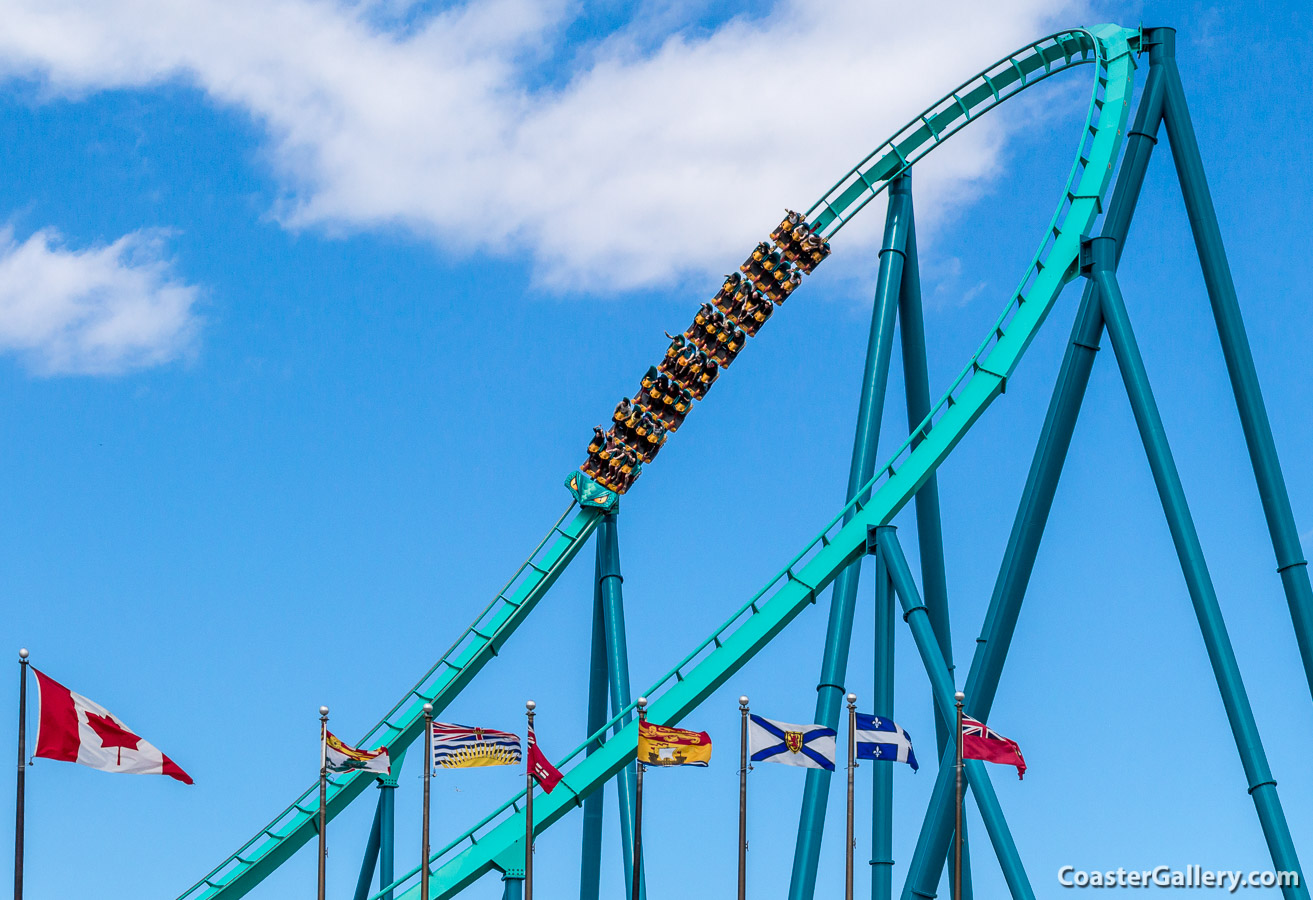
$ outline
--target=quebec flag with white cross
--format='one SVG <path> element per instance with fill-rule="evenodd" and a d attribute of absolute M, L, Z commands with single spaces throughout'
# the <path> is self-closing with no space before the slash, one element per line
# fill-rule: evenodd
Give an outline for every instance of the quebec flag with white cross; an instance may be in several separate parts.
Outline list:
<path fill-rule="evenodd" d="M 902 762 L 908 763 L 915 772 L 919 769 L 908 733 L 890 719 L 857 713 L 856 718 L 856 736 L 857 758 L 881 761 Z"/>
<path fill-rule="evenodd" d="M 750 759 L 755 762 L 768 762 L 835 771 L 836 741 L 834 729 L 815 724 L 799 725 L 766 719 L 754 714 L 749 716 L 749 739 Z"/>

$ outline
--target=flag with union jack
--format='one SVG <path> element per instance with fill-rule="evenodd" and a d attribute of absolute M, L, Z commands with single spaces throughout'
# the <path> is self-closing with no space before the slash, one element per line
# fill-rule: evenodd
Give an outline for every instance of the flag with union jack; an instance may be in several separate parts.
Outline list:
<path fill-rule="evenodd" d="M 437 768 L 458 768 L 513 765 L 521 761 L 520 736 L 508 732 L 437 722 L 432 725 L 433 733 L 433 765 Z"/>
<path fill-rule="evenodd" d="M 977 759 L 997 763 L 1014 765 L 1017 769 L 1019 778 L 1023 778 L 1027 767 L 1017 742 L 1005 737 L 990 729 L 980 722 L 964 714 L 962 721 L 963 759 Z"/>

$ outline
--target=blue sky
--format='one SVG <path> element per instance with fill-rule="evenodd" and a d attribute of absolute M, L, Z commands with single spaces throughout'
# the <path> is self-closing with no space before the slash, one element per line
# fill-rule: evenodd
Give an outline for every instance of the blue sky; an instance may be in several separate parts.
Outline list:
<path fill-rule="evenodd" d="M 195 787 L 38 760 L 28 775 L 28 897 L 176 896 L 314 780 L 319 704 L 345 738 L 364 732 L 465 627 L 569 502 L 560 483 L 613 405 L 786 206 L 804 206 L 911 114 L 994 58 L 1056 27 L 1100 21 L 1177 25 L 1180 62 L 1299 526 L 1312 541 L 1309 234 L 1312 15 L 1305 3 L 1239 8 L 1194 3 L 944 4 L 894 16 L 833 3 L 631 5 L 497 0 L 467 7 L 393 0 L 144 4 L 0 1 L 0 117 L 0 441 L 0 573 L 10 646 L 131 723 L 196 777 Z M 1050 894 L 1058 866 L 1264 869 L 1266 851 L 1115 365 L 1097 365 L 990 724 L 1021 743 L 1031 769 L 1020 784 L 1001 768 L 993 781 L 1040 896 Z M 663 674 L 816 533 L 842 505 L 880 224 L 874 208 L 726 375 L 624 501 L 620 529 L 635 689 Z M 1297 846 L 1313 853 L 1311 706 L 1166 146 L 1155 157 L 1120 274 Z M 1074 74 L 1000 110 L 922 164 L 915 175 L 933 390 L 942 391 L 980 341 L 1033 252 L 1067 172 L 1085 106 L 1085 76 Z M 810 718 L 826 615 L 809 610 L 688 720 L 717 740 L 712 768 L 653 777 L 645 829 L 650 879 L 726 896 L 735 880 L 737 695 L 750 694 L 757 713 L 802 723 Z M 1070 287 L 1001 398 L 940 470 L 956 655 L 970 658 L 1075 306 Z M 517 729 L 525 697 L 537 699 L 543 746 L 562 754 L 583 737 L 591 567 L 586 553 L 447 718 Z M 802 775 L 764 765 L 752 773 L 752 883 L 766 897 L 787 879 Z M 435 788 L 437 839 L 456 835 L 519 786 L 510 769 L 444 775 Z M 537 891 L 546 900 L 577 895 L 577 814 L 540 838 Z M 926 747 L 934 730 L 924 678 L 907 633 L 899 631 L 897 719 Z M 361 803 L 334 824 L 330 873 L 336 897 L 352 889 L 371 810 Z M 900 884 L 934 771 L 895 772 Z M 858 613 L 848 686 L 870 692 L 870 573 Z M 311 896 L 314 854 L 304 852 L 252 896 Z M 418 769 L 407 769 L 400 798 L 401 859 L 418 857 Z M 841 814 L 830 819 L 818 897 L 842 887 Z M 983 840 L 974 857 L 980 897 L 1003 896 L 1002 880 Z M 609 791 L 604 885 L 620 886 L 614 800 Z M 902 387 L 894 374 L 882 447 L 898 441 Z M 859 848 L 868 842 L 869 796 L 859 809 Z M 16 694 L 4 690 L 0 716 L 13 722 Z M 467 895 L 500 897 L 492 877 Z"/>

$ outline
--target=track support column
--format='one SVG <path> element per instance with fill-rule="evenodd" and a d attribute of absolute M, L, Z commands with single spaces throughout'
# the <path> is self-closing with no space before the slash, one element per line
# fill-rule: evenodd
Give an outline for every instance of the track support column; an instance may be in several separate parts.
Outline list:
<path fill-rule="evenodd" d="M 601 587 L 600 551 L 598 557 L 597 576 L 594 581 L 594 594 L 586 733 L 590 735 L 596 734 L 607 722 L 608 680 L 606 622 Z M 583 802 L 582 844 L 580 874 L 580 900 L 600 900 L 600 866 L 605 792 L 604 785 L 587 796 Z M 601 748 L 603 742 L 599 739 L 589 744 L 585 754 L 590 755 Z"/>
<path fill-rule="evenodd" d="M 404 752 L 398 755 L 393 772 L 379 780 L 380 800 L 380 838 L 379 881 L 381 886 L 392 885 L 394 878 L 395 848 L 395 799 L 399 776 L 405 756 Z M 382 900 L 393 900 L 393 892 L 389 890 L 382 896 Z M 425 759 L 423 765 L 431 765 L 431 760 Z"/>
<path fill-rule="evenodd" d="M 895 646 L 894 605 L 894 588 L 887 566 L 872 535 L 868 538 L 867 551 L 875 557 L 875 634 L 874 686 L 872 693 L 872 711 L 874 715 L 892 720 L 894 716 L 894 656 Z M 891 900 L 893 877 L 893 765 L 872 763 L 872 779 L 871 900 Z"/>
<path fill-rule="evenodd" d="M 1082 247 L 1082 270 L 1093 282 L 1098 293 L 1108 331 L 1176 549 L 1245 774 L 1276 870 L 1301 872 L 1300 886 L 1282 888 L 1286 900 L 1307 899 L 1309 894 L 1248 699 L 1171 451 L 1116 277 L 1115 241 L 1110 237 L 1093 238 Z"/>
<path fill-rule="evenodd" d="M 601 598 L 606 646 L 607 678 L 613 714 L 631 704 L 631 694 L 620 563 L 617 512 L 611 511 L 604 515 L 597 531 L 597 582 Z M 622 847 L 626 876 L 626 889 L 633 884 L 633 841 L 636 776 L 635 766 L 631 763 L 617 779 Z M 638 877 L 640 898 L 645 899 L 645 880 L 640 867 Z M 627 717 L 616 725 L 617 731 L 630 723 Z"/>
<path fill-rule="evenodd" d="M 1168 136 L 1237 408 L 1284 589 L 1309 688 L 1313 695 L 1313 590 L 1269 420 L 1227 257 L 1175 58 L 1175 29 L 1155 28 L 1145 33 L 1151 56 L 1165 72 L 1166 104 L 1164 115 Z"/>
<path fill-rule="evenodd" d="M 878 440 L 882 418 L 911 211 L 910 176 L 901 176 L 890 185 L 879 271 L 846 498 L 851 500 L 872 476 L 876 462 Z M 840 572 L 834 583 L 814 721 L 831 728 L 837 727 L 841 709 L 860 573 L 860 559 Z M 825 770 L 807 769 L 789 896 L 790 900 L 813 900 L 831 775 Z"/>
<path fill-rule="evenodd" d="M 370 894 L 370 889 L 379 853 L 382 810 L 382 794 L 380 794 L 364 854 L 356 888 L 353 896 L 355 900 L 367 900 Z"/>
<path fill-rule="evenodd" d="M 917 429 L 929 414 L 931 402 L 914 212 L 911 211 L 899 308 L 899 329 L 902 342 L 905 391 L 909 433 Z M 941 514 L 936 469 L 918 491 L 914 500 L 924 599 L 929 619 L 950 673 L 956 679 L 952 646 Z M 970 872 L 970 847 L 964 823 L 962 900 L 973 900 Z M 936 746 L 941 757 L 952 738 L 950 729 L 936 716 Z M 954 887 L 950 872 L 950 890 Z"/>
<path fill-rule="evenodd" d="M 404 759 L 404 751 L 394 761 L 392 774 L 378 777 L 377 786 L 380 792 L 354 895 L 355 900 L 366 900 L 371 894 L 370 887 L 377 864 L 380 887 L 385 887 L 393 883 L 394 858 L 395 791 L 399 772 Z M 393 893 L 389 891 L 382 895 L 382 900 L 392 900 Z"/>

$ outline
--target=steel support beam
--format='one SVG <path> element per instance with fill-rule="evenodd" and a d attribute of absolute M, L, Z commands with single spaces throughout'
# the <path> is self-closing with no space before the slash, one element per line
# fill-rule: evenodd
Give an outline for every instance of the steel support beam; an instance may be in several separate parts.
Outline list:
<path fill-rule="evenodd" d="M 604 607 L 602 596 L 600 546 L 599 542 L 597 576 L 594 581 L 593 619 L 592 623 L 586 734 L 595 735 L 607 722 L 608 684 L 607 643 Z M 580 877 L 580 900 L 600 900 L 600 873 L 605 790 L 601 787 L 583 799 L 582 843 Z M 603 745 L 599 738 L 591 743 L 585 752 L 590 755 Z"/>
<path fill-rule="evenodd" d="M 355 900 L 366 900 L 371 895 L 370 886 L 376 866 L 379 874 L 379 886 L 384 887 L 392 883 L 394 871 L 395 829 L 395 793 L 398 777 L 405 755 L 404 751 L 397 755 L 391 774 L 379 778 L 377 784 L 380 792 L 354 895 Z M 382 894 L 382 900 L 392 900 L 392 891 Z"/>
<path fill-rule="evenodd" d="M 1245 774 L 1274 865 L 1277 871 L 1302 871 L 1238 667 L 1190 511 L 1116 277 L 1115 242 L 1105 236 L 1088 242 L 1089 276 L 1097 288 L 1107 328 L 1156 485 Z M 1310 897 L 1301 875 L 1299 887 L 1283 887 L 1283 896 L 1289 900 Z"/>
<path fill-rule="evenodd" d="M 630 705 L 632 699 L 630 684 L 619 550 L 617 513 L 613 511 L 604 515 L 597 532 L 597 580 L 602 600 L 607 662 L 608 686 L 613 714 Z M 624 859 L 626 889 L 632 890 L 633 872 L 634 809 L 636 789 L 636 767 L 631 763 L 617 779 L 620 821 L 621 849 Z M 638 877 L 640 899 L 645 900 L 645 880 L 641 865 Z M 616 725 L 617 732 L 629 723 L 631 717 L 627 716 Z"/>
<path fill-rule="evenodd" d="M 892 351 L 895 319 L 901 285 L 911 209 L 910 176 L 904 175 L 891 183 L 874 305 L 846 497 L 851 500 L 873 475 Z M 834 583 L 814 721 L 836 729 L 841 710 L 860 573 L 860 559 L 840 572 Z M 808 769 L 806 778 L 789 893 L 790 900 L 813 900 L 831 775 L 830 771 Z"/>
<path fill-rule="evenodd" d="M 931 401 L 914 214 L 909 200 L 909 224 L 898 317 L 904 368 L 904 380 L 909 433 L 913 432 L 930 413 Z M 929 618 L 950 673 L 954 670 L 948 606 L 948 594 L 939 496 L 936 471 L 931 474 L 914 499 L 924 598 Z M 936 719 L 937 748 L 941 754 L 952 733 Z"/>
<path fill-rule="evenodd" d="M 905 390 L 909 433 L 917 429 L 930 413 L 930 394 L 923 311 L 914 215 L 914 210 L 908 214 L 910 219 L 899 311 L 899 330 L 902 341 Z M 928 615 L 950 673 L 954 673 L 954 668 L 941 514 L 936 469 L 916 494 L 914 502 L 924 597 Z M 962 900 L 973 900 L 969 843 L 964 822 Z M 951 739 L 951 730 L 936 716 L 936 751 L 942 756 Z M 950 890 L 954 887 L 950 871 Z"/>
<path fill-rule="evenodd" d="M 399 776 L 405 757 L 404 751 L 397 756 L 393 772 L 379 781 L 381 815 L 379 873 L 379 882 L 381 886 L 391 885 L 394 880 L 395 854 L 395 802 Z M 393 891 L 389 890 L 382 895 L 382 900 L 393 900 Z M 431 760 L 425 759 L 423 765 L 431 765 Z"/>
<path fill-rule="evenodd" d="M 964 689 L 967 712 L 979 721 L 988 719 L 1076 424 L 1103 331 L 1103 317 L 1093 284 L 1086 285 L 1044 422 Z M 1126 149 L 1102 232 L 1115 238 L 1118 255 L 1124 247 L 1163 115 L 1164 97 L 1163 73 L 1152 62 L 1132 126 L 1128 132 Z M 948 853 L 952 826 L 952 767 L 941 766 L 909 869 L 902 898 L 934 898 Z"/>
<path fill-rule="evenodd" d="M 381 791 L 379 797 L 362 861 L 362 865 L 354 894 L 354 900 L 368 900 L 370 893 L 370 888 L 379 854 L 381 825 L 383 809 L 383 796 Z"/>
<path fill-rule="evenodd" d="M 930 681 L 938 717 L 955 724 L 955 686 L 929 621 L 928 611 L 922 600 L 892 525 L 875 527 L 878 551 L 885 563 L 910 631 Z M 978 760 L 966 760 L 967 783 L 973 794 L 1013 898 L 1033 900 L 1034 896 L 1014 842 L 983 764 Z"/>
<path fill-rule="evenodd" d="M 1155 28 L 1146 33 L 1151 56 L 1165 73 L 1166 107 L 1164 115 L 1169 141 L 1237 408 L 1276 558 L 1309 688 L 1313 695 L 1313 589 L 1294 517 L 1227 257 L 1175 57 L 1175 29 Z"/>
<path fill-rule="evenodd" d="M 873 715 L 893 720 L 894 716 L 894 692 L 895 608 L 894 587 L 882 555 L 877 550 L 875 554 L 874 677 L 871 707 Z M 893 766 L 872 762 L 872 803 L 871 900 L 891 900 L 893 877 Z"/>

